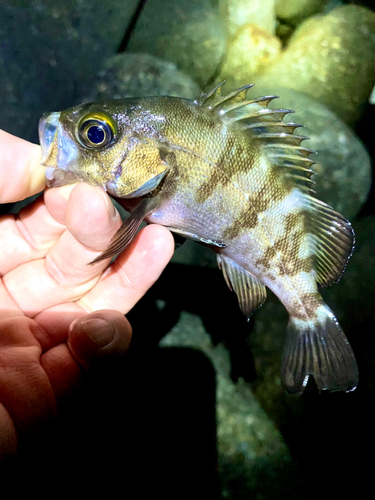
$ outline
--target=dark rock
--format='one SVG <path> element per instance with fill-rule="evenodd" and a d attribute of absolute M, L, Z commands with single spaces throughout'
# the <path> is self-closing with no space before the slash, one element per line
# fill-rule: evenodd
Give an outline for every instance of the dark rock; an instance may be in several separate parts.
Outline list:
<path fill-rule="evenodd" d="M 154 56 L 147 54 L 140 54 L 124 53 L 115 56 L 106 61 L 103 67 L 99 72 L 92 87 L 86 93 L 86 89 L 82 88 L 82 100 L 87 102 L 92 101 L 130 97 L 136 97 L 159 96 L 165 95 L 189 98 L 195 98 L 199 92 L 199 88 L 193 80 L 177 69 L 174 64 L 160 59 Z"/>
<path fill-rule="evenodd" d="M 0 102 L 2 111 L 0 117 L 0 127 L 10 132 L 29 140 L 37 141 L 37 124 L 42 113 L 66 108 L 75 104 L 77 86 L 90 88 L 97 72 L 109 56 L 115 53 L 125 33 L 129 21 L 138 2 L 134 0 L 127 1 L 115 0 L 109 3 L 92 1 L 88 2 L 75 2 L 60 0 L 35 0 L 29 1 L 11 0 L 1 5 L 0 45 Z"/>
<path fill-rule="evenodd" d="M 301 494 L 298 483 L 288 484 L 284 479 L 286 474 L 295 474 L 297 471 L 283 438 L 273 422 L 260 406 L 249 386 L 241 378 L 236 385 L 231 379 L 230 374 L 231 369 L 229 354 L 222 344 L 214 346 L 200 318 L 196 315 L 184 312 L 175 326 L 161 342 L 162 346 L 192 347 L 203 351 L 213 364 L 217 376 L 218 457 L 219 481 L 223 498 L 241 499 L 249 497 L 281 499 L 286 497 L 297 500 Z M 272 481 L 265 481 L 265 477 L 272 477 Z"/>
<path fill-rule="evenodd" d="M 174 63 L 189 76 L 197 81 L 200 85 L 204 85 L 214 74 L 218 67 L 224 52 L 226 40 L 226 31 L 223 23 L 220 18 L 217 5 L 209 0 L 154 0 L 147 3 L 142 11 L 126 50 L 133 52 L 147 52 Z"/>

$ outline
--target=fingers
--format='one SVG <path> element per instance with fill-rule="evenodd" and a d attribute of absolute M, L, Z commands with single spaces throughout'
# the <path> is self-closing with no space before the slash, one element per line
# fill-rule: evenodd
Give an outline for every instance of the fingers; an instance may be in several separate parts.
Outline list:
<path fill-rule="evenodd" d="M 76 387 L 81 378 L 81 368 L 88 369 L 94 364 L 105 358 L 112 358 L 125 355 L 129 348 L 131 337 L 131 328 L 125 317 L 116 311 L 98 311 L 73 321 L 69 330 L 68 344 L 61 343 L 45 352 L 41 357 L 41 363 L 49 379 L 54 391 L 57 401 L 62 401 Z"/>
<path fill-rule="evenodd" d="M 101 310 L 85 316 L 75 321 L 71 326 L 69 334 L 68 344 L 75 358 L 84 367 L 92 363 L 99 358 L 107 357 L 120 356 L 124 355 L 128 350 L 131 339 L 131 326 L 125 317 L 117 311 L 109 310 Z"/>
<path fill-rule="evenodd" d="M 12 215 L 5 216 L 0 219 L 0 240 L 2 243 L 0 257 L 0 276 L 4 275 L 16 267 L 26 262 L 29 262 L 43 257 L 66 229 L 64 225 L 58 223 L 51 215 L 45 205 L 42 198 L 40 198 L 20 211 L 19 217 Z"/>
<path fill-rule="evenodd" d="M 76 303 L 80 305 L 87 311 L 94 311 L 102 309 L 114 309 L 126 314 L 140 299 L 159 277 L 172 256 L 174 248 L 174 241 L 170 232 L 162 226 L 151 224 L 139 232 L 131 244 L 104 273 L 96 286 Z"/>
<path fill-rule="evenodd" d="M 18 138 L 1 130 L 0 131 L 0 177 L 2 181 L 0 184 L 0 203 L 8 203 L 22 200 L 43 190 L 45 186 L 44 176 L 45 172 L 45 168 L 40 165 L 41 155 L 41 147 Z"/>
<path fill-rule="evenodd" d="M 46 206 L 51 215 L 55 218 L 56 213 L 65 213 L 64 218 L 67 228 L 49 250 L 45 259 L 38 259 L 31 262 L 26 262 L 14 268 L 4 276 L 3 282 L 11 296 L 26 315 L 33 317 L 41 311 L 61 303 L 75 300 L 80 297 L 93 287 L 108 262 L 104 261 L 94 266 L 87 265 L 105 249 L 110 238 L 116 231 L 121 224 L 121 219 L 115 210 L 107 195 L 100 189 L 81 183 L 73 188 L 68 201 L 66 199 L 67 191 L 51 190 L 55 196 L 46 196 Z M 43 220 L 36 212 L 34 221 L 28 223 L 29 236 L 34 242 L 38 240 L 40 249 L 43 243 L 42 233 L 47 231 L 43 226 Z M 62 209 L 65 203 L 66 209 Z"/>
<path fill-rule="evenodd" d="M 33 334 L 40 328 L 34 321 L 24 317 L 0 320 L 0 400 L 11 416 L 15 427 L 20 431 L 26 431 L 38 427 L 41 421 L 45 420 L 55 413 L 55 398 L 49 381 L 44 371 L 40 365 L 40 359 L 41 349 Z"/>
<path fill-rule="evenodd" d="M 32 204 L 24 208 L 17 217 L 11 215 L 0 218 L 0 240 L 5 243 L 0 254 L 0 276 L 5 274 L 22 263 L 29 262 L 45 256 L 63 234 L 67 227 L 73 238 L 67 233 L 64 237 L 65 244 L 70 245 L 69 239 L 76 240 L 86 246 L 93 249 L 97 247 L 100 251 L 104 250 L 112 235 L 121 223 L 120 218 L 108 196 L 102 189 L 81 183 L 76 186 L 72 185 L 46 190 L 44 200 L 40 198 Z M 85 264 L 96 257 L 99 253 L 90 253 Z M 83 248 L 80 244 L 77 248 Z"/>

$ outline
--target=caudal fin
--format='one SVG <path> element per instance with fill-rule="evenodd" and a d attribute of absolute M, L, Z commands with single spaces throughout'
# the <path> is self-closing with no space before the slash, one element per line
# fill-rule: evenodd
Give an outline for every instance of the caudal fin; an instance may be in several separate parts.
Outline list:
<path fill-rule="evenodd" d="M 289 393 L 302 394 L 311 375 L 319 390 L 338 391 L 351 391 L 355 389 L 358 383 L 358 369 L 354 355 L 349 343 L 331 310 L 325 304 L 318 308 L 318 318 L 315 322 L 301 320 L 291 317 L 289 322 L 283 362 L 281 373 L 283 385 Z"/>

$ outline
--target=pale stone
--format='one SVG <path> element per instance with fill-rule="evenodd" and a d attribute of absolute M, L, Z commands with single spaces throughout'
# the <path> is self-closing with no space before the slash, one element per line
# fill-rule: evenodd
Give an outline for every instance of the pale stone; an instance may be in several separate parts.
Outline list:
<path fill-rule="evenodd" d="M 274 35 L 276 26 L 275 4 L 275 0 L 220 0 L 220 12 L 221 16 L 224 20 L 229 33 L 233 36 L 240 26 L 250 23 Z"/>
<path fill-rule="evenodd" d="M 304 92 L 336 112 L 339 117 L 347 123 L 353 123 L 360 117 L 363 107 L 367 102 L 375 82 L 375 13 L 365 8 L 354 5 L 349 5 L 335 9 L 328 15 L 311 18 L 304 22 L 291 38 L 289 45 L 285 51 L 260 79 L 259 83 L 273 84 L 291 88 Z"/>
<path fill-rule="evenodd" d="M 239 28 L 229 44 L 221 71 L 220 79 L 226 79 L 228 82 L 226 89 L 243 86 L 254 81 L 254 77 L 261 71 L 266 69 L 268 64 L 273 63 L 279 55 L 281 50 L 281 43 L 278 38 L 259 28 L 253 24 L 247 24 Z"/>

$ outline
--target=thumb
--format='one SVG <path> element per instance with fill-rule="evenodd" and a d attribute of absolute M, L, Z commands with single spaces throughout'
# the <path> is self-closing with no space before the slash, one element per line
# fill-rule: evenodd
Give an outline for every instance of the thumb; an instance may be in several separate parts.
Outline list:
<path fill-rule="evenodd" d="M 75 320 L 70 326 L 68 340 L 68 345 L 76 361 L 84 368 L 88 368 L 99 359 L 111 357 L 123 356 L 128 350 L 130 344 L 132 331 L 131 327 L 128 321 L 120 312 L 113 310 L 100 310 Z"/>

